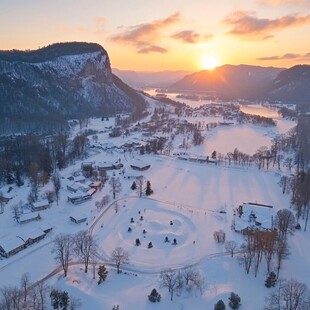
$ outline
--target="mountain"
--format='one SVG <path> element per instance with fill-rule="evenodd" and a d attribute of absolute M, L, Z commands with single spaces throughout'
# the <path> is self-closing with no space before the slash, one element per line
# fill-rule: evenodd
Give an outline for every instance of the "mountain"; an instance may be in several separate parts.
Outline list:
<path fill-rule="evenodd" d="M 164 88 L 176 82 L 182 78 L 187 75 L 191 72 L 182 70 L 176 71 L 168 71 L 170 70 L 153 72 L 149 71 L 143 71 L 121 70 L 116 68 L 112 68 L 113 73 L 123 80 L 127 84 L 135 88 L 143 88 L 147 87 L 158 88 Z"/>
<path fill-rule="evenodd" d="M 47 124 L 63 123 L 67 119 L 86 117 L 111 114 L 117 112 L 130 112 L 144 108 L 144 101 L 142 97 L 112 74 L 108 54 L 102 46 L 92 43 L 71 42 L 69 43 L 58 43 L 33 51 L 0 51 L 0 124 L 0 131 L 4 131 L 8 124 L 23 123 L 40 123 L 43 127 Z"/>
<path fill-rule="evenodd" d="M 185 76 L 185 77 L 167 88 L 168 91 L 178 92 L 182 91 L 194 92 L 192 91 L 205 92 L 211 92 L 218 97 L 226 100 L 242 98 L 251 100 L 263 97 L 270 86 L 279 73 L 285 69 L 282 68 L 264 67 L 245 65 L 223 65 L 211 71 L 205 70 Z"/>
<path fill-rule="evenodd" d="M 269 100 L 274 100 L 289 103 L 299 104 L 310 103 L 310 65 L 297 65 L 279 73 L 279 75 L 274 80 L 271 85 L 265 97 Z"/>

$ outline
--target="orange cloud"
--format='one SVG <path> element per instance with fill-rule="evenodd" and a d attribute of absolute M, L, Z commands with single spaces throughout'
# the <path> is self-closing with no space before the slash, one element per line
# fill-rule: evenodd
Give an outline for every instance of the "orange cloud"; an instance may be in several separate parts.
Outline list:
<path fill-rule="evenodd" d="M 58 24 L 60 25 L 56 25 L 56 29 L 61 32 L 72 33 L 84 33 L 88 32 L 88 29 L 84 27 L 71 27 L 64 24 Z"/>
<path fill-rule="evenodd" d="M 211 40 L 213 36 L 211 34 L 205 35 L 203 35 L 203 36 L 191 30 L 186 30 L 184 31 L 178 32 L 172 35 L 171 37 L 182 41 L 184 42 L 193 44 L 198 43 L 201 41 L 207 41 Z"/>
<path fill-rule="evenodd" d="M 310 15 L 301 16 L 299 15 L 288 15 L 280 17 L 276 19 L 272 19 L 260 18 L 256 17 L 255 13 L 246 11 L 237 11 L 230 14 L 224 19 L 224 23 L 232 27 L 232 29 L 227 33 L 240 36 L 251 38 L 252 37 L 263 39 L 267 39 L 272 37 L 272 32 L 276 30 L 281 30 L 286 28 L 305 24 L 310 23 Z"/>
<path fill-rule="evenodd" d="M 269 56 L 265 57 L 257 58 L 257 60 L 265 61 L 276 60 L 310 60 L 310 52 L 308 53 L 302 55 L 302 54 L 287 53 L 283 55 L 278 56 L 274 55 L 275 56 Z"/>
<path fill-rule="evenodd" d="M 123 32 L 112 37 L 111 40 L 115 42 L 130 44 L 134 45 L 138 52 L 141 53 L 160 52 L 158 53 L 168 52 L 165 48 L 157 46 L 157 43 L 161 37 L 163 31 L 167 28 L 177 23 L 181 20 L 180 13 L 176 13 L 164 19 L 154 21 L 150 23 L 142 24 L 130 27 L 129 27 Z"/>
<path fill-rule="evenodd" d="M 305 0 L 258 0 L 258 2 L 264 4 L 271 5 L 275 6 L 285 4 L 295 4 L 304 3 L 307 1 Z"/>
<path fill-rule="evenodd" d="M 101 16 L 97 16 L 94 21 L 95 23 L 96 30 L 95 31 L 96 34 L 100 35 L 105 33 L 104 28 L 106 21 L 106 19 L 105 18 Z"/>

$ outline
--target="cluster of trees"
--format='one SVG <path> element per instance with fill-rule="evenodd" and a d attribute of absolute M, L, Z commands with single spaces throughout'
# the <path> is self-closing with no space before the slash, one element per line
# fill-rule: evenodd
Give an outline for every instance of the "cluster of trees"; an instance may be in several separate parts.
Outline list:
<path fill-rule="evenodd" d="M 278 211 L 275 220 L 277 230 L 268 231 L 254 230 L 248 229 L 244 231 L 244 242 L 241 246 L 239 259 L 248 274 L 252 268 L 256 277 L 263 258 L 265 259 L 268 275 L 271 272 L 272 262 L 275 261 L 276 269 L 276 278 L 278 279 L 283 259 L 287 258 L 289 254 L 289 247 L 287 241 L 287 234 L 293 232 L 295 228 L 295 218 L 293 214 L 290 210 L 284 209 Z"/>
<path fill-rule="evenodd" d="M 84 266 L 84 271 L 88 273 L 88 268 L 91 263 L 93 271 L 93 278 L 95 278 L 95 270 L 98 258 L 98 245 L 95 240 L 93 236 L 87 231 L 80 231 L 74 235 L 68 234 L 60 234 L 55 237 L 54 241 L 54 245 L 52 251 L 55 261 L 60 264 L 64 272 L 64 276 L 66 277 L 68 273 L 69 266 L 71 261 L 74 256 L 78 258 L 83 262 Z M 117 273 L 120 273 L 120 269 L 121 265 L 129 263 L 129 256 L 128 252 L 121 247 L 116 247 L 111 254 L 111 259 L 113 263 L 115 263 L 117 269 Z"/>
<path fill-rule="evenodd" d="M 204 277 L 196 268 L 192 267 L 186 267 L 180 271 L 169 269 L 162 270 L 160 274 L 160 286 L 169 290 L 171 301 L 173 300 L 174 293 L 180 293 L 184 287 L 189 291 L 196 288 L 202 293 L 204 285 Z"/>
<path fill-rule="evenodd" d="M 48 303 L 55 309 L 69 310 L 75 310 L 81 307 L 81 301 L 75 297 L 69 296 L 68 292 L 64 291 L 60 291 L 47 285 L 44 281 L 39 281 L 36 283 L 31 283 L 29 273 L 24 273 L 21 278 L 19 286 L 5 286 L 0 289 L 0 309 L 7 310 L 13 309 L 16 310 L 22 310 L 29 309 L 40 310 L 49 309 Z"/>
<path fill-rule="evenodd" d="M 87 155 L 88 137 L 84 134 L 79 134 L 70 142 L 66 133 L 60 133 L 56 135 L 47 137 L 30 134 L 6 138 L 1 141 L 0 156 L 0 183 L 12 184 L 14 183 L 18 186 L 22 186 L 25 178 L 31 178 L 36 172 L 39 183 L 43 185 L 49 181 L 53 171 L 60 170 L 64 168 L 76 158 L 83 158 Z"/>
<path fill-rule="evenodd" d="M 288 280 L 280 280 L 276 288 L 266 299 L 264 310 L 306 310 L 310 309 L 310 291 L 306 285 L 297 281 L 293 279 Z"/>

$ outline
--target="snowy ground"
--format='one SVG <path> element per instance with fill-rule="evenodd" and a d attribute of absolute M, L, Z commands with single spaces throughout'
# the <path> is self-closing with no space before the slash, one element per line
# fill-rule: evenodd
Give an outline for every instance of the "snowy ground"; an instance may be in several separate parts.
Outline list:
<path fill-rule="evenodd" d="M 54 285 L 81 299 L 83 305 L 81 309 L 112 309 L 113 305 L 119 304 L 121 309 L 213 309 L 213 305 L 221 298 L 226 304 L 231 291 L 237 292 L 242 300 L 242 309 L 263 309 L 265 296 L 270 292 L 263 284 L 267 274 L 263 264 L 256 279 L 253 274 L 247 275 L 235 259 L 225 254 L 224 246 L 213 242 L 213 232 L 220 229 L 225 231 L 227 240 L 235 240 L 240 245 L 243 237 L 231 230 L 234 209 L 244 202 L 256 202 L 274 206 L 275 210 L 290 207 L 288 195 L 282 195 L 278 182 L 281 175 L 276 171 L 259 170 L 255 167 L 244 167 L 216 166 L 178 160 L 174 156 L 143 155 L 143 161 L 151 164 L 151 168 L 143 173 L 145 179 L 150 180 L 154 193 L 149 199 L 145 197 L 139 198 L 138 193 L 130 189 L 132 180 L 124 179 L 122 175 L 118 175 L 122 181 L 122 191 L 117 198 L 118 210 L 112 205 L 93 228 L 93 233 L 99 245 L 102 258 L 108 262 L 111 251 L 119 245 L 129 252 L 130 263 L 122 269 L 128 272 L 117 275 L 114 268 L 109 268 L 109 274 L 106 282 L 100 285 L 93 279 L 91 269 L 86 275 L 81 265 L 70 266 L 68 278 L 64 279 L 61 272 L 47 280 L 49 284 Z M 10 194 L 13 198 L 5 208 L 4 214 L 0 215 L 0 238 L 16 235 L 22 231 L 32 230 L 49 222 L 55 229 L 45 239 L 8 259 L 0 260 L 0 286 L 17 284 L 23 272 L 30 272 L 32 281 L 42 278 L 54 270 L 57 266 L 51 253 L 53 237 L 59 233 L 74 233 L 80 230 L 89 228 L 99 216 L 94 203 L 111 191 L 108 184 L 89 201 L 79 205 L 73 205 L 67 201 L 66 184 L 70 183 L 66 178 L 80 167 L 79 162 L 61 172 L 62 178 L 61 200 L 58 207 L 54 202 L 50 209 L 40 212 L 42 221 L 21 225 L 14 222 L 10 207 L 21 200 L 25 202 L 30 188 L 26 186 L 21 189 L 14 188 Z M 218 127 L 209 131 L 205 145 L 190 150 L 194 153 L 209 155 L 214 150 L 225 153 L 237 147 L 242 151 L 252 154 L 261 146 L 267 145 L 275 134 L 284 132 L 293 126 L 292 122 L 279 119 L 277 128 L 270 128 L 245 125 L 239 125 L 232 127 Z M 181 268 L 188 265 L 193 265 L 205 276 L 205 284 L 202 294 L 197 290 L 189 292 L 185 290 L 171 301 L 167 290 L 159 287 L 159 272 L 164 268 Z M 292 256 L 284 262 L 281 274 L 283 278 L 294 278 L 310 286 L 310 279 L 305 272 L 308 268 L 310 260 L 309 247 L 309 233 L 300 231 L 290 238 Z M 86 160 L 95 162 L 114 161 L 120 158 L 125 165 L 126 172 L 131 172 L 130 162 L 141 157 L 136 153 L 129 157 L 117 152 L 112 153 L 100 152 Z M 154 287 L 163 295 L 160 304 L 151 304 L 146 297 Z M 87 225 L 83 223 L 77 225 L 69 221 L 69 216 L 77 213 L 84 213 L 88 216 Z M 108 123 L 92 119 L 90 127 L 102 130 L 113 123 L 112 119 Z M 107 133 L 98 134 L 100 142 L 124 143 L 123 137 L 107 141 Z M 141 245 L 135 246 L 136 237 L 140 239 Z M 146 248 L 149 242 L 153 242 L 153 249 Z M 173 238 L 177 238 L 177 245 L 172 244 Z M 170 239 L 169 243 L 163 242 L 166 236 Z M 134 223 L 130 223 L 130 218 L 134 218 Z M 132 231 L 128 232 L 130 226 Z"/>

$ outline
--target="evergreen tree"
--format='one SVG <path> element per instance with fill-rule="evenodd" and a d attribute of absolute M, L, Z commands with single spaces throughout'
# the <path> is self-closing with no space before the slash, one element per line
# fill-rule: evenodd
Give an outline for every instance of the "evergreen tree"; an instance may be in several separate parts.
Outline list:
<path fill-rule="evenodd" d="M 68 292 L 65 291 L 60 294 L 60 300 L 59 305 L 62 310 L 67 310 L 69 307 L 69 297 Z"/>
<path fill-rule="evenodd" d="M 229 298 L 229 306 L 233 309 L 239 309 L 240 305 L 241 299 L 236 293 L 232 292 L 231 293 L 231 294 Z"/>
<path fill-rule="evenodd" d="M 153 194 L 153 190 L 151 189 L 151 185 L 150 181 L 147 181 L 145 194 L 147 195 L 145 196 L 151 196 L 149 195 Z"/>
<path fill-rule="evenodd" d="M 149 301 L 153 303 L 158 302 L 160 302 L 161 298 L 161 296 L 157 291 L 155 288 L 151 291 L 151 294 L 149 295 L 148 296 Z"/>
<path fill-rule="evenodd" d="M 131 188 L 132 190 L 136 190 L 137 186 L 135 181 L 134 180 L 131 186 Z"/>
<path fill-rule="evenodd" d="M 98 275 L 99 276 L 98 285 L 105 281 L 106 278 L 108 274 L 108 272 L 105 266 L 103 265 L 101 266 L 99 266 Z"/>
<path fill-rule="evenodd" d="M 225 304 L 224 304 L 223 300 L 219 300 L 214 306 L 214 310 L 225 310 L 226 308 Z"/>
<path fill-rule="evenodd" d="M 270 272 L 270 273 L 267 278 L 265 282 L 265 285 L 267 288 L 274 287 L 276 283 L 277 278 L 275 273 L 274 272 Z"/>

